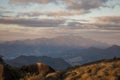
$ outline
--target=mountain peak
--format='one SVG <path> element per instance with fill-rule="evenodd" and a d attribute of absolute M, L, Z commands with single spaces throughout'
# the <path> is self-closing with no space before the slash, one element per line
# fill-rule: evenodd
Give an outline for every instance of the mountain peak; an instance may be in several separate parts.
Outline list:
<path fill-rule="evenodd" d="M 114 45 L 106 49 L 111 49 L 109 50 L 116 49 L 120 49 L 120 46 L 116 45 Z"/>

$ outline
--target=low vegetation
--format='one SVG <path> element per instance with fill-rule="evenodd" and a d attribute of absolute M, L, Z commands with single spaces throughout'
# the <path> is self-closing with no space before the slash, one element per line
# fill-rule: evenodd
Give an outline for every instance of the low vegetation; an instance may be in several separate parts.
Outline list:
<path fill-rule="evenodd" d="M 31 72 L 30 72 L 33 67 L 35 69 L 35 64 L 26 66 L 23 66 L 25 67 L 20 69 L 11 67 L 8 65 L 5 67 L 4 68 L 8 70 L 6 70 L 5 69 L 4 74 L 7 73 L 5 74 L 10 74 L 9 76 L 5 75 L 3 76 L 4 78 L 3 80 L 120 80 L 120 59 L 118 58 L 113 58 L 115 59 L 103 60 L 102 60 L 86 64 L 79 66 L 72 67 L 67 69 L 63 71 L 57 71 L 56 69 L 56 71 L 47 65 L 46 65 L 42 63 L 41 62 L 41 67 L 39 64 L 39 69 L 37 65 L 36 67 L 40 71 L 37 71 L 37 69 L 35 71 Z M 44 71 L 44 74 L 41 74 L 43 73 Z M 1 78 L 0 80 L 1 80 L 3 79 Z M 0 70 L 0 71 L 1 71 L 3 70 Z M 42 67 L 43 66 L 45 67 Z M 1 68 L 0 68 L 1 69 L 3 69 Z M 26 70 L 28 71 L 25 71 Z M 42 70 L 42 73 L 41 72 Z"/>
<path fill-rule="evenodd" d="M 83 66 L 78 66 L 66 71 L 63 79 L 66 80 L 74 80 L 72 79 L 77 80 L 120 80 L 120 59 L 113 59 L 109 60 L 103 60 L 89 64 L 81 65 Z"/>

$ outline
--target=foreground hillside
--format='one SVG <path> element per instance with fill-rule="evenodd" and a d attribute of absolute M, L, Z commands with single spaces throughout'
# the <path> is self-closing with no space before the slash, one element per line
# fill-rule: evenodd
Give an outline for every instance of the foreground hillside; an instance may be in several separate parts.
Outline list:
<path fill-rule="evenodd" d="M 49 66 L 43 63 L 37 63 L 29 65 L 26 65 L 20 68 L 14 68 L 7 65 L 4 64 L 6 63 L 1 63 L 0 70 L 1 68 L 0 73 L 1 71 L 0 75 L 2 78 L 0 80 L 120 80 L 120 58 L 116 58 L 112 59 L 102 60 L 86 64 L 78 66 L 72 67 L 69 68 L 63 71 L 59 71 L 55 70 Z"/>
<path fill-rule="evenodd" d="M 113 60 L 103 60 L 96 62 L 87 64 L 82 66 L 78 66 L 67 70 L 64 75 L 64 80 L 120 80 L 120 59 L 115 59 Z"/>
<path fill-rule="evenodd" d="M 38 75 L 32 76 L 29 78 L 25 80 L 120 80 L 120 59 L 112 59 L 110 60 L 103 60 L 87 64 L 81 66 L 77 66 L 72 68 L 67 69 L 66 71 L 56 71 L 51 73 L 45 74 L 47 75 L 41 76 L 40 74 Z"/>

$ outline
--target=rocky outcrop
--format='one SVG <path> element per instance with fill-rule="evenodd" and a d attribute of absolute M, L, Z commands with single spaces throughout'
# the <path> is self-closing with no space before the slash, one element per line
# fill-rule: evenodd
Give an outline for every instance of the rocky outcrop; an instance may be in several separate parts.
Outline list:
<path fill-rule="evenodd" d="M 54 69 L 47 65 L 42 63 L 38 63 L 34 64 L 25 66 L 22 67 L 21 70 L 26 72 L 27 73 L 35 74 L 38 75 L 38 74 L 45 75 L 49 73 L 51 73 L 55 71 Z"/>

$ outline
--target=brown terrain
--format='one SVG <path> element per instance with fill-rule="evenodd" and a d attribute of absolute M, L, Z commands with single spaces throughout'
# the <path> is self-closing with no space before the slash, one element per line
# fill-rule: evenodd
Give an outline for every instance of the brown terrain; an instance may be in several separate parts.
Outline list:
<path fill-rule="evenodd" d="M 73 68 L 66 71 L 63 78 L 65 80 L 120 80 L 120 59 L 116 60 L 104 60 L 96 62 L 89 64 L 87 64 L 82 66 L 78 66 Z"/>
<path fill-rule="evenodd" d="M 0 78 L 1 78 L 0 80 L 120 80 L 120 58 L 113 58 L 115 59 L 102 60 L 86 64 L 78 66 L 72 67 L 69 68 L 63 71 L 54 70 L 54 69 L 47 65 L 42 63 L 38 63 L 30 65 L 24 66 L 23 67 L 18 69 L 19 68 L 15 68 L 8 65 L 0 65 Z M 3 70 L 4 67 L 4 72 Z"/>
<path fill-rule="evenodd" d="M 47 74 L 43 76 L 40 74 L 32 76 L 31 77 L 27 79 L 22 79 L 25 80 L 120 80 L 120 59 L 112 59 L 108 60 L 103 60 L 91 63 L 86 64 L 79 66 L 75 66 L 77 67 L 70 68 L 64 71 L 55 71 Z"/>

